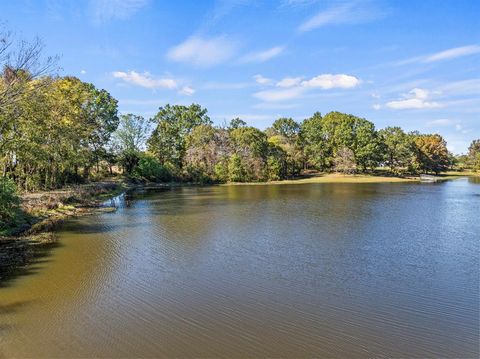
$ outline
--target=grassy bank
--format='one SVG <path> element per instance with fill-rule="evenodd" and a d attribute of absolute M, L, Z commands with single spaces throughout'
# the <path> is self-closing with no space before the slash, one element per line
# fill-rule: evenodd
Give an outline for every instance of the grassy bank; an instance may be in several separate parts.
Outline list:
<path fill-rule="evenodd" d="M 320 183 L 383 183 L 406 182 L 412 182 L 420 180 L 415 177 L 399 177 L 375 175 L 349 175 L 334 173 L 321 173 L 309 176 L 287 180 L 264 182 L 242 183 L 231 183 L 225 185 L 254 185 L 277 184 L 297 184 Z"/>
<path fill-rule="evenodd" d="M 419 182 L 421 177 L 415 176 L 396 176 L 385 170 L 378 170 L 371 174 L 351 174 L 329 173 L 314 173 L 293 179 L 276 181 L 262 182 L 236 183 L 231 183 L 223 184 L 224 186 L 235 185 L 257 185 L 280 184 L 298 184 L 321 183 L 392 183 L 415 182 Z M 480 172 L 475 172 L 467 171 L 463 172 L 449 171 L 440 174 L 436 176 L 438 180 L 448 180 L 474 176 L 480 176 Z"/>

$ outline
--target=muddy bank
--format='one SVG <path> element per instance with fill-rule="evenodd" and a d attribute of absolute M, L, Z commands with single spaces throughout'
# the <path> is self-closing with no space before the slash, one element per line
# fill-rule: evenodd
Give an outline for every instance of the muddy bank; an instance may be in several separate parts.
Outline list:
<path fill-rule="evenodd" d="M 21 212 L 16 224 L 10 228 L 7 236 L 0 236 L 0 286 L 13 277 L 27 273 L 27 266 L 32 264 L 48 255 L 49 250 L 57 245 L 54 231 L 57 226 L 69 217 L 89 215 L 94 213 L 114 211 L 115 208 L 104 203 L 109 199 L 125 191 L 129 186 L 119 182 L 99 182 L 66 188 L 60 190 L 25 194 L 22 197 Z"/>

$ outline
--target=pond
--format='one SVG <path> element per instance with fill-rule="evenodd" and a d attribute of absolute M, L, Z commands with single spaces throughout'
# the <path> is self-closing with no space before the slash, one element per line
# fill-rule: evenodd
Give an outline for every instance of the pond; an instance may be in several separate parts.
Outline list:
<path fill-rule="evenodd" d="M 0 357 L 313 357 L 362 358 L 375 356 L 398 357 L 479 357 L 479 322 L 480 186 L 472 180 L 462 179 L 443 183 L 325 184 L 189 187 L 139 193 L 118 200 L 117 212 L 70 220 L 59 230 L 59 243 L 22 275 L 0 287 Z"/>

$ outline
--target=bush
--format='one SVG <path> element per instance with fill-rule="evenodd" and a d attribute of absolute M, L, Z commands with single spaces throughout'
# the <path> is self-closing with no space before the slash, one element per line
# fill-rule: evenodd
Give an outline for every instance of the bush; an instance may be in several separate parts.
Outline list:
<path fill-rule="evenodd" d="M 229 177 L 228 174 L 228 164 L 227 159 L 216 164 L 214 169 L 216 180 L 217 180 L 221 182 L 227 182 Z"/>
<path fill-rule="evenodd" d="M 268 173 L 268 180 L 273 181 L 281 180 L 282 179 L 284 170 L 283 165 L 279 159 L 273 156 L 269 156 L 267 160 Z"/>
<path fill-rule="evenodd" d="M 249 180 L 245 166 L 244 162 L 242 161 L 241 157 L 235 154 L 230 157 L 228 165 L 229 181 L 234 182 L 246 182 Z"/>
<path fill-rule="evenodd" d="M 213 183 L 214 179 L 208 175 L 203 168 L 199 167 L 191 166 L 186 167 L 186 172 L 187 180 L 196 183 L 204 184 Z"/>
<path fill-rule="evenodd" d="M 156 158 L 151 155 L 147 154 L 141 155 L 137 165 L 133 173 L 137 176 L 153 182 L 166 182 L 170 181 L 172 177 L 170 171 L 167 167 L 162 165 Z"/>
<path fill-rule="evenodd" d="M 0 178 L 0 227 L 4 227 L 10 222 L 14 219 L 18 211 L 20 200 L 17 194 L 16 186 L 13 180 L 6 178 Z"/>

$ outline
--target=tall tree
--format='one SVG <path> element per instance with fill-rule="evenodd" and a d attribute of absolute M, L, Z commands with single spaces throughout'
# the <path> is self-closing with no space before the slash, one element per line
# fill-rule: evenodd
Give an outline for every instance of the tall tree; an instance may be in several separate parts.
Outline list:
<path fill-rule="evenodd" d="M 306 166 L 322 170 L 329 168 L 329 159 L 332 157 L 331 150 L 327 145 L 327 139 L 324 132 L 323 123 L 323 119 L 320 112 L 316 112 L 312 117 L 307 119 L 302 122 L 300 132 L 300 139 L 302 144 L 305 161 Z"/>
<path fill-rule="evenodd" d="M 423 135 L 414 133 L 415 155 L 414 163 L 420 171 L 427 172 L 433 172 L 437 174 L 442 171 L 447 170 L 449 166 L 449 154 L 446 146 L 446 142 L 443 137 L 437 134 L 429 135 Z"/>
<path fill-rule="evenodd" d="M 114 151 L 117 155 L 119 161 L 123 168 L 124 172 L 130 175 L 139 161 L 140 157 L 140 151 L 144 148 L 147 138 L 149 129 L 147 121 L 141 116 L 130 114 L 125 114 L 120 116 L 119 125 L 115 132 L 113 133 L 111 151 Z"/>
<path fill-rule="evenodd" d="M 385 162 L 390 168 L 392 172 L 397 172 L 401 168 L 407 168 L 412 156 L 412 138 L 399 127 L 388 127 L 379 131 L 379 135 L 385 146 L 384 150 Z"/>
<path fill-rule="evenodd" d="M 206 179 L 223 181 L 225 179 L 223 175 L 217 176 L 216 170 L 219 165 L 226 164 L 232 152 L 228 131 L 224 129 L 214 127 L 211 125 L 199 125 L 193 129 L 191 133 L 187 136 L 186 144 L 187 148 L 185 159 L 185 166 L 193 180 L 203 181 Z"/>
<path fill-rule="evenodd" d="M 268 141 L 272 144 L 280 148 L 285 154 L 285 163 L 282 163 L 282 171 L 285 170 L 285 173 L 281 175 L 292 176 L 298 174 L 302 169 L 304 165 L 304 157 L 300 134 L 300 126 L 297 122 L 290 118 L 279 118 L 272 125 L 272 127 L 267 129 L 266 132 L 269 137 Z M 274 151 L 274 153 L 278 153 L 278 151 Z M 271 158 L 269 162 L 273 162 Z"/>
<path fill-rule="evenodd" d="M 468 155 L 469 161 L 470 162 L 473 169 L 477 171 L 480 171 L 480 139 L 475 139 L 477 140 L 473 140 L 469 147 L 468 151 Z"/>
<path fill-rule="evenodd" d="M 167 104 L 165 107 L 160 107 L 159 111 L 153 119 L 156 127 L 148 141 L 148 149 L 155 154 L 162 164 L 170 164 L 178 170 L 182 168 L 186 150 L 186 138 L 196 126 L 208 124 L 211 124 L 211 120 L 207 115 L 207 110 L 197 104 L 193 104 L 189 106 L 177 105 L 172 106 Z"/>

